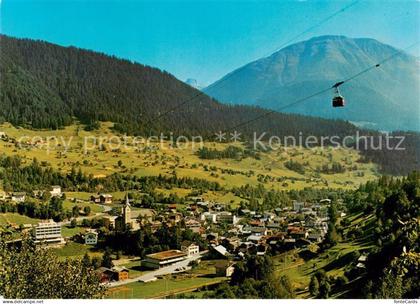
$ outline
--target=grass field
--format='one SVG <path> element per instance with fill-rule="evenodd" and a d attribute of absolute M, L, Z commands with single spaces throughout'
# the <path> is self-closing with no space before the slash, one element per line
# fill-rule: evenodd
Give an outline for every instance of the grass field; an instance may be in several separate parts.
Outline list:
<path fill-rule="evenodd" d="M 39 219 L 35 219 L 16 213 L 0 213 L 0 226 L 6 226 L 12 224 L 12 225 L 31 224 L 35 224 L 39 222 L 40 221 Z"/>
<path fill-rule="evenodd" d="M 95 256 L 101 257 L 102 253 L 95 251 L 94 251 L 92 246 L 82 244 L 73 242 L 68 243 L 62 247 L 58 248 L 54 248 L 52 249 L 54 253 L 58 256 L 62 258 L 71 258 L 78 257 L 80 258 L 87 253 L 92 257 Z"/>
<path fill-rule="evenodd" d="M 91 211 L 91 214 L 104 212 L 102 211 L 104 210 L 103 206 L 97 204 L 91 203 L 85 203 L 79 202 L 75 203 L 67 200 L 63 202 L 63 208 L 71 211 L 72 210 L 74 206 L 78 206 L 81 210 L 86 207 L 90 207 Z"/>
<path fill-rule="evenodd" d="M 65 192 L 67 199 L 71 199 L 75 198 L 81 200 L 89 201 L 92 195 L 97 195 L 97 193 L 81 192 Z M 110 194 L 113 196 L 113 200 L 116 201 L 121 200 L 125 197 L 126 193 L 124 192 L 112 192 L 108 194 Z M 96 205 L 100 207 L 102 206 L 98 205 Z"/>
<path fill-rule="evenodd" d="M 348 258 L 349 254 L 355 251 L 363 252 L 363 251 L 372 247 L 370 239 L 364 237 L 360 239 L 352 241 L 341 241 L 336 245 L 319 254 L 314 258 L 307 260 L 305 260 L 299 256 L 299 250 L 290 251 L 274 257 L 274 261 L 276 269 L 276 273 L 280 275 L 286 274 L 290 279 L 294 288 L 298 290 L 304 290 L 309 284 L 311 276 L 317 271 L 322 269 L 326 271 L 327 275 L 335 277 L 342 276 L 348 263 Z M 371 216 L 367 217 L 362 214 L 356 214 L 348 217 L 350 221 L 353 221 L 350 227 L 361 225 L 364 231 L 373 224 L 373 219 Z M 299 297 L 307 297 L 309 293 L 302 293 Z"/>
<path fill-rule="evenodd" d="M 147 283 L 139 282 L 132 283 L 119 287 L 108 289 L 107 298 L 115 299 L 130 298 L 136 299 L 149 298 L 155 298 L 168 296 L 179 293 L 185 292 L 210 284 L 221 282 L 223 278 L 193 277 L 192 277 L 190 278 L 186 278 L 176 279 L 172 278 L 164 279 L 160 279 L 156 281 Z"/>
<path fill-rule="evenodd" d="M 139 151 L 132 143 L 134 138 L 126 137 L 127 144 L 119 150 L 113 150 L 116 141 L 119 137 L 110 131 L 111 123 L 102 123 L 101 128 L 95 131 L 87 132 L 75 125 L 54 131 L 36 131 L 12 127 L 9 123 L 0 125 L 0 130 L 17 141 L 24 136 L 28 136 L 25 141 L 36 136 L 41 139 L 36 143 L 21 146 L 12 144 L 4 141 L 0 141 L 0 149 L 7 155 L 20 155 L 28 163 L 35 157 L 40 161 L 46 162 L 59 170 L 66 172 L 76 165 L 80 167 L 83 172 L 97 176 L 105 176 L 116 172 L 141 176 L 176 173 L 180 177 L 196 177 L 218 182 L 228 188 L 246 184 L 257 185 L 262 182 L 266 187 L 280 190 L 289 189 L 300 189 L 307 187 L 355 188 L 360 184 L 372 179 L 377 175 L 376 165 L 357 162 L 361 158 L 357 151 L 350 149 L 316 148 L 312 149 L 298 148 L 282 148 L 276 151 L 261 153 L 260 159 L 246 158 L 241 160 L 225 159 L 206 160 L 200 159 L 196 154 L 198 147 L 182 149 L 173 147 L 167 142 L 153 144 L 153 149 Z M 339 163 L 347 169 L 345 173 L 335 174 L 320 174 L 316 172 L 317 167 L 333 162 Z M 300 174 L 285 167 L 284 162 L 290 160 L 298 162 L 305 166 L 305 174 Z M 213 143 L 205 143 L 205 146 L 221 150 L 227 147 L 227 144 Z M 75 197 L 87 200 L 91 194 L 68 193 L 68 198 Z M 99 142 L 93 143 L 93 136 L 107 138 L 102 140 L 102 145 L 106 149 L 99 149 Z M 183 189 L 172 189 L 171 191 L 181 196 L 185 196 L 188 192 Z M 263 175 L 272 178 L 264 181 L 258 180 L 258 175 Z M 285 178 L 284 182 L 274 181 L 279 177 Z M 122 198 L 120 193 L 115 193 L 115 199 Z M 234 197 L 228 197 L 224 199 L 236 201 Z M 54 139 L 46 140 L 53 135 Z M 59 140 L 55 146 L 55 139 Z"/>
<path fill-rule="evenodd" d="M 65 237 L 71 237 L 80 233 L 81 231 L 82 233 L 85 229 L 81 227 L 76 227 L 72 228 L 68 226 L 62 226 L 62 236 Z"/>

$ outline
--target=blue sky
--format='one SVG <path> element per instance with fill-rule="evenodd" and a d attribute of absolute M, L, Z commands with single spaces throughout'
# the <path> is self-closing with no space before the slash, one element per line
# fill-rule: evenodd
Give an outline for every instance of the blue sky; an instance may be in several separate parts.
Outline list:
<path fill-rule="evenodd" d="M 1 32 L 11 36 L 32 38 L 45 40 L 65 46 L 71 45 L 99 51 L 140 62 L 168 71 L 180 79 L 195 78 L 202 85 L 207 85 L 233 70 L 249 62 L 270 54 L 286 41 L 338 10 L 355 1 L 317 1 L 313 0 L 277 1 L 204 0 L 200 1 L 106 0 L 1 0 Z M 296 41 L 327 34 L 336 34 L 354 37 L 371 37 L 398 47 L 403 48 L 420 39 L 420 2 L 412 0 L 380 0 L 374 1 L 362 0 L 349 9 L 301 37 Z M 418 53 L 418 49 L 411 51 Z"/>

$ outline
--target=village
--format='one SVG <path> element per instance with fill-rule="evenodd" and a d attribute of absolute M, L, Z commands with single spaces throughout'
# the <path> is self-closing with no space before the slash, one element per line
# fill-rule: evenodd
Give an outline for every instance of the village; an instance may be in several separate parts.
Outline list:
<path fill-rule="evenodd" d="M 241 207 L 234 209 L 220 202 L 207 201 L 199 196 L 188 197 L 188 204 L 169 204 L 162 208 L 152 211 L 151 216 L 142 216 L 133 211 L 133 205 L 138 206 L 142 202 L 137 202 L 125 195 L 124 199 L 114 201 L 113 195 L 99 192 L 84 203 L 103 207 L 104 212 L 94 214 L 96 221 L 108 231 L 137 231 L 143 229 L 146 225 L 155 231 L 164 225 L 168 227 L 179 225 L 184 230 L 189 230 L 200 237 L 200 245 L 191 241 L 183 240 L 180 247 L 147 254 L 140 261 L 142 269 L 148 270 L 141 276 L 131 277 L 130 270 L 122 265 L 107 267 L 101 266 L 96 270 L 102 283 L 110 287 L 138 281 L 147 282 L 156 280 L 164 275 L 181 273 L 189 270 L 202 260 L 217 260 L 215 267 L 217 276 L 229 278 L 234 270 L 233 264 L 244 259 L 247 254 L 257 255 L 276 254 L 299 248 L 305 248 L 313 244 L 320 244 L 324 239 L 328 231 L 328 209 L 331 203 L 331 199 L 323 199 L 316 203 L 293 201 L 291 206 L 263 212 L 252 211 Z M 89 219 L 82 212 L 79 216 L 58 222 L 51 220 L 43 220 L 34 225 L 28 224 L 11 227 L 22 235 L 26 234 L 39 246 L 61 247 L 74 242 L 96 247 L 101 241 L 104 229 L 88 227 L 81 232 L 70 237 L 63 237 L 62 228 L 68 224 L 79 225 Z M 9 193 L 1 192 L 0 202 L 18 203 L 26 200 L 28 193 Z M 48 194 L 52 197 L 62 198 L 61 187 L 53 186 Z M 30 196 L 37 197 L 43 194 L 35 190 Z M 120 207 L 114 208 L 106 207 L 116 205 Z M 340 216 L 346 216 L 342 211 Z M 115 209 L 121 210 L 116 214 Z"/>

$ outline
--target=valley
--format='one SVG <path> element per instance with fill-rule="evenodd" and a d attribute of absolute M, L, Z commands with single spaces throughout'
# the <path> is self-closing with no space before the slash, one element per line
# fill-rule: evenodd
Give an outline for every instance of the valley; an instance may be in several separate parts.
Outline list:
<path fill-rule="evenodd" d="M 218 154 L 233 146 L 244 151 L 231 158 L 215 159 L 207 152 L 209 159 L 200 157 L 200 147 L 177 147 L 170 141 L 151 141 L 149 145 L 142 144 L 134 145 L 135 137 L 125 136 L 126 146 L 117 147 L 116 138 L 123 137 L 111 129 L 114 123 L 104 122 L 95 130 L 85 131 L 85 126 L 79 124 L 66 127 L 60 130 L 33 130 L 18 128 L 6 123 L 0 127 L 3 136 L 0 142 L 1 158 L 19 158 L 22 167 L 28 166 L 35 160 L 45 170 L 53 170 L 59 174 L 66 175 L 77 173 L 99 180 L 115 175 L 143 178 L 161 176 L 181 178 L 195 178 L 220 185 L 218 190 L 199 186 L 167 183 L 164 187 L 157 185 L 148 190 L 135 190 L 135 185 L 121 187 L 118 191 L 107 187 L 105 182 L 96 192 L 77 191 L 62 185 L 61 234 L 67 244 L 51 249 L 60 260 L 88 258 L 93 265 L 99 265 L 108 251 L 107 238 L 120 232 L 105 222 L 108 217 L 119 216 L 129 193 L 131 203 L 130 218 L 142 225 L 167 225 L 157 219 L 162 215 L 172 228 L 178 227 L 177 220 L 172 223 L 171 214 L 180 214 L 183 222 L 199 220 L 196 213 L 190 211 L 198 195 L 201 201 L 237 214 L 241 224 L 252 224 L 254 216 L 244 215 L 240 211 L 249 208 L 258 214 L 274 214 L 274 209 L 282 208 L 287 215 L 292 205 L 293 191 L 303 199 L 314 202 L 331 195 L 342 196 L 343 191 L 352 191 L 369 181 L 375 180 L 379 176 L 376 164 L 360 162 L 360 153 L 352 149 L 334 148 L 281 148 L 277 151 L 259 151 L 255 154 L 249 153 L 246 144 L 238 143 L 203 142 L 203 146 Z M 109 298 L 213 297 L 216 288 L 227 279 L 216 275 L 216 265 L 225 261 L 219 258 L 204 259 L 197 267 L 178 274 L 167 275 L 151 283 L 137 282 L 109 288 L 105 295 Z M 319 270 L 328 269 L 327 274 L 337 277 L 344 275 L 347 265 L 331 266 L 344 255 L 370 248 L 370 242 L 359 243 L 355 240 L 342 239 L 339 243 L 318 256 L 319 246 L 314 243 L 314 257 L 308 259 L 305 247 L 297 246 L 290 250 L 273 251 L 273 263 L 276 275 L 287 275 L 297 296 L 301 298 L 310 297 L 307 288 L 312 275 Z M 21 233 L 46 219 L 29 217 L 8 207 L 7 202 L 0 216 L 0 231 L 10 241 L 21 237 Z M 113 264 L 128 269 L 130 278 L 136 278 L 148 271 L 142 264 L 141 259 L 132 250 L 117 246 L 111 252 Z M 22 187 L 13 189 L 26 192 L 26 201 L 41 206 L 48 204 L 44 197 L 33 194 L 50 188 L 49 184 L 41 184 L 28 188 Z M 236 225 L 214 224 L 206 220 L 200 224 L 200 233 L 224 233 L 228 227 L 235 229 Z M 94 228 L 99 233 L 98 245 L 85 245 L 82 238 Z M 110 204 L 93 203 L 91 198 L 99 193 L 108 193 L 114 201 Z M 9 180 L 3 179 L 0 191 L 11 194 Z M 271 192 L 276 195 L 284 195 L 284 199 L 269 202 L 267 194 Z M 248 196 L 246 189 L 259 189 L 264 195 Z M 270 234 L 272 238 L 283 228 L 272 228 Z M 343 172 L 330 172 L 333 163 Z M 92 139 L 102 137 L 102 144 L 93 144 Z M 146 196 L 154 197 L 151 204 L 144 201 Z M 301 215 L 291 212 L 290 220 Z M 204 240 L 203 249 L 212 248 Z M 356 225 L 357 221 L 352 220 L 352 225 Z M 148 253 L 156 249 L 146 249 Z M 84 142 L 87 137 L 91 142 Z M 359 221 L 364 217 L 359 214 Z"/>
<path fill-rule="evenodd" d="M 331 147 L 326 149 L 318 148 L 311 149 L 298 147 L 288 148 L 281 148 L 277 151 L 260 152 L 257 158 L 240 156 L 236 159 L 201 159 L 197 153 L 202 145 L 190 143 L 185 147 L 174 147 L 171 142 L 165 141 L 161 142 L 155 141 L 148 145 L 140 143 L 136 145 L 134 137 L 126 136 L 127 145 L 123 145 L 122 136 L 111 131 L 112 123 L 102 123 L 102 127 L 94 131 L 83 131 L 83 127 L 74 125 L 57 131 L 35 131 L 14 127 L 8 124 L 0 125 L 0 129 L 8 138 L 0 141 L 0 147 L 3 155 L 22 157 L 23 163 L 29 163 L 34 159 L 63 173 L 68 173 L 73 168 L 80 169 L 84 174 L 99 178 L 116 173 L 139 176 L 175 175 L 179 177 L 188 177 L 192 176 L 218 183 L 228 189 L 248 184 L 254 186 L 263 183 L 266 188 L 277 190 L 299 190 L 306 187 L 354 189 L 361 184 L 378 176 L 378 169 L 374 164 L 361 162 L 361 154 L 353 149 L 335 148 Z M 322 167 L 333 163 L 340 164 L 345 170 L 341 173 L 322 173 Z M 202 146 L 221 151 L 232 145 L 228 143 L 212 142 L 204 142 Z M 304 173 L 288 169 L 284 164 L 289 161 L 296 162 L 305 166 Z M 183 193 L 180 188 L 173 191 L 185 196 L 188 192 Z M 244 145 L 238 142 L 232 144 L 246 149 Z M 209 199 L 216 198 L 217 194 L 209 193 Z M 102 136 L 104 144 L 100 145 L 99 140 Z M 94 143 L 92 138 L 98 138 L 98 142 Z"/>

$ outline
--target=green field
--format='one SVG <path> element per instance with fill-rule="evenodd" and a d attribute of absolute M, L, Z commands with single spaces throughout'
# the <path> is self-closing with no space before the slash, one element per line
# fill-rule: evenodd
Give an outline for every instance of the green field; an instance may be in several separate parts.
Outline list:
<path fill-rule="evenodd" d="M 40 221 L 39 219 L 35 219 L 16 213 L 0 213 L 0 226 L 14 225 L 29 224 L 35 224 L 39 222 Z"/>
<path fill-rule="evenodd" d="M 372 247 L 370 238 L 363 237 L 353 241 L 342 241 L 311 259 L 305 261 L 299 254 L 299 250 L 295 250 L 273 257 L 277 275 L 287 275 L 290 279 L 293 285 L 296 290 L 304 290 L 309 284 L 311 276 L 318 271 L 322 269 L 326 271 L 327 275 L 335 277 L 342 276 L 348 263 L 348 255 L 356 251 L 361 252 Z M 349 220 L 352 221 L 350 227 L 361 225 L 365 235 L 370 234 L 371 227 L 374 222 L 372 216 L 367 217 L 362 214 L 348 215 Z M 300 297 L 308 297 L 308 292 L 299 294 Z"/>
<path fill-rule="evenodd" d="M 74 166 L 80 167 L 84 173 L 91 174 L 98 177 L 105 176 L 116 172 L 133 174 L 140 176 L 176 173 L 180 177 L 196 177 L 218 182 L 228 188 L 246 184 L 257 185 L 261 183 L 258 179 L 258 175 L 265 175 L 271 178 L 284 177 L 285 182 L 278 182 L 274 180 L 262 182 L 266 187 L 280 190 L 295 189 L 301 189 L 305 187 L 355 188 L 360 184 L 372 179 L 377 175 L 376 165 L 357 162 L 361 158 L 358 152 L 351 149 L 315 148 L 311 149 L 299 148 L 282 148 L 276 151 L 261 153 L 260 159 L 246 158 L 241 160 L 225 159 L 217 159 L 211 160 L 201 159 L 195 154 L 199 147 L 182 149 L 171 147 L 168 142 L 154 144 L 154 150 L 137 151 L 131 143 L 134 138 L 128 137 L 128 144 L 120 150 L 112 150 L 112 142 L 104 140 L 103 145 L 107 148 L 103 151 L 99 149 L 99 145 L 85 144 L 89 148 L 84 151 L 84 137 L 95 136 L 99 137 L 114 136 L 110 129 L 112 123 L 102 123 L 101 129 L 91 132 L 81 130 L 75 125 L 54 131 L 38 131 L 23 129 L 17 129 L 8 124 L 1 125 L 0 129 L 9 136 L 18 139 L 24 136 L 39 136 L 45 141 L 37 145 L 30 145 L 20 148 L 0 140 L 0 149 L 7 155 L 20 155 L 27 163 L 35 157 L 40 161 L 44 161 L 59 170 L 67 172 Z M 316 174 L 316 168 L 333 162 L 339 163 L 347 169 L 345 173 L 335 174 Z M 305 165 L 305 173 L 301 174 L 285 168 L 284 161 L 292 160 Z M 63 144 L 58 145 L 48 144 L 46 139 L 49 135 L 71 143 L 66 150 Z M 218 143 L 204 143 L 208 147 L 220 150 L 224 149 L 229 145 Z M 74 197 L 87 200 L 91 194 L 66 193 L 69 198 Z M 189 192 L 179 189 L 172 189 L 172 192 L 185 196 Z M 114 199 L 119 199 L 123 198 L 123 193 L 116 193 Z M 234 197 L 227 197 L 223 199 L 236 201 Z M 118 161 L 122 162 L 121 166 L 116 165 Z M 250 170 L 253 174 L 247 176 Z M 209 193 L 209 199 L 214 194 Z"/>
<path fill-rule="evenodd" d="M 76 227 L 72 228 L 68 226 L 62 226 L 62 236 L 65 237 L 71 237 L 80 233 L 84 231 L 85 229 L 81 227 Z"/>
<path fill-rule="evenodd" d="M 189 278 L 184 278 L 176 279 L 172 278 L 164 279 L 160 279 L 156 281 L 147 283 L 139 282 L 132 283 L 119 287 L 108 289 L 107 298 L 116 299 L 121 299 L 125 298 L 127 299 L 134 298 L 138 299 L 145 298 L 155 298 L 168 296 L 179 293 L 190 291 L 190 290 L 214 283 L 221 282 L 224 278 L 193 277 Z"/>
<path fill-rule="evenodd" d="M 72 210 L 74 206 L 78 206 L 82 211 L 86 206 L 90 207 L 91 211 L 91 215 L 95 213 L 99 213 L 103 212 L 103 206 L 97 204 L 91 203 L 78 202 L 76 203 L 66 200 L 63 204 L 63 208 L 67 210 Z"/>
<path fill-rule="evenodd" d="M 94 256 L 101 256 L 103 255 L 99 252 L 94 251 L 92 246 L 90 246 L 78 243 L 72 242 L 68 243 L 62 247 L 58 248 L 54 248 L 52 249 L 55 254 L 60 257 L 65 258 L 81 257 L 85 254 L 88 253 L 91 257 Z"/>

